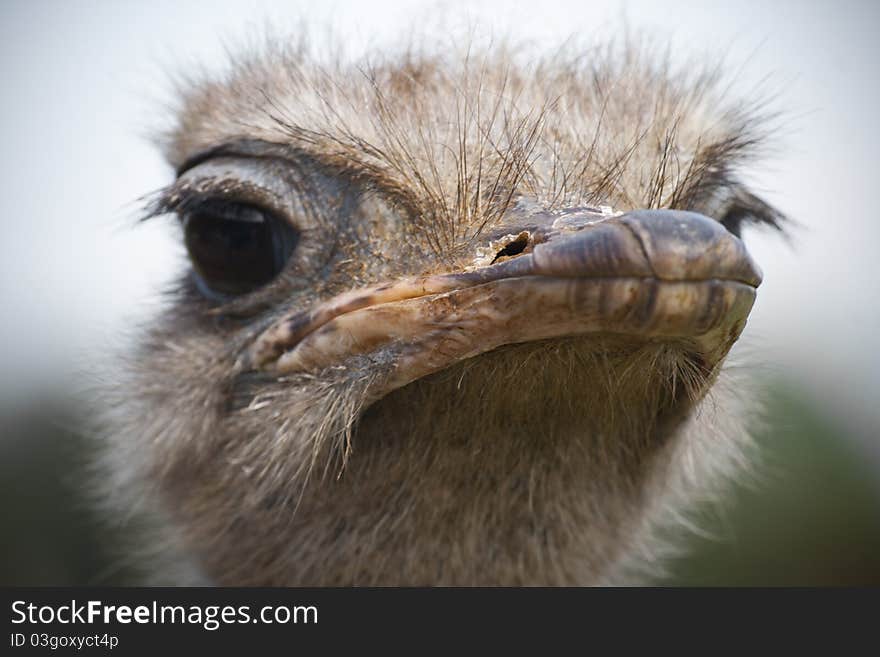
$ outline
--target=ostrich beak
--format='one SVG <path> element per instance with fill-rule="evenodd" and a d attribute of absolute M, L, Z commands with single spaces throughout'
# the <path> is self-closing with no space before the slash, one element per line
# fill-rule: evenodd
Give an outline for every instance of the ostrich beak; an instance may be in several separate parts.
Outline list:
<path fill-rule="evenodd" d="M 682 340 L 711 367 L 722 359 L 740 335 L 755 299 L 762 275 L 740 240 L 715 221 L 697 213 L 662 210 L 641 210 L 615 216 L 577 209 L 536 225 L 521 227 L 475 251 L 473 261 L 458 272 L 409 279 L 345 293 L 304 312 L 291 313 L 270 327 L 252 344 L 241 364 L 247 369 L 261 369 L 280 374 L 314 370 L 340 363 L 354 354 L 383 354 L 383 361 L 395 363 L 384 393 L 460 361 L 508 344 L 581 335 L 631 335 L 646 340 Z"/>

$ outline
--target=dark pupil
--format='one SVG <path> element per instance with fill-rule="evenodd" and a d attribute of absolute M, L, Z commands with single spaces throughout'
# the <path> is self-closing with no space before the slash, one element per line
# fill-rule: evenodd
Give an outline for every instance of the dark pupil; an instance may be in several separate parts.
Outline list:
<path fill-rule="evenodd" d="M 744 219 L 746 218 L 746 213 L 738 208 L 731 209 L 722 217 L 721 222 L 728 232 L 729 232 L 737 237 L 741 237 L 742 224 Z"/>
<path fill-rule="evenodd" d="M 287 223 L 253 207 L 238 205 L 201 207 L 185 217 L 185 242 L 197 275 L 207 291 L 223 295 L 233 295 L 246 293 L 269 282 L 280 272 L 296 243 L 296 233 Z"/>

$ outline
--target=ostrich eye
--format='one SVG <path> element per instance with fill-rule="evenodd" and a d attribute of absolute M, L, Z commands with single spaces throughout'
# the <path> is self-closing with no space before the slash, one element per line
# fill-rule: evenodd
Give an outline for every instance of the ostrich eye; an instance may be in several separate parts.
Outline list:
<path fill-rule="evenodd" d="M 738 207 L 733 207 L 724 214 L 720 220 L 720 222 L 726 229 L 730 233 L 739 238 L 741 238 L 743 220 L 747 217 L 748 212 Z"/>
<path fill-rule="evenodd" d="M 182 215 L 186 245 L 200 290 L 212 299 L 244 294 L 268 283 L 280 273 L 297 244 L 299 233 L 290 224 L 266 211 L 251 205 L 208 200 Z"/>

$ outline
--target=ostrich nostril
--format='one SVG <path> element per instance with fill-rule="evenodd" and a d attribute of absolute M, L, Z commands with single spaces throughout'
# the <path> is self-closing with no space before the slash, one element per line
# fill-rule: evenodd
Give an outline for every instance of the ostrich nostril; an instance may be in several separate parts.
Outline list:
<path fill-rule="evenodd" d="M 513 240 L 507 243 L 504 247 L 499 250 L 490 264 L 493 264 L 503 257 L 508 257 L 521 254 L 529 244 L 530 235 L 528 231 L 523 231 Z"/>

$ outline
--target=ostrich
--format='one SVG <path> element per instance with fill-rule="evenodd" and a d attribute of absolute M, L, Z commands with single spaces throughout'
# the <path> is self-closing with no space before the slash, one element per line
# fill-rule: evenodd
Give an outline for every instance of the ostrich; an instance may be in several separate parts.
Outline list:
<path fill-rule="evenodd" d="M 116 509 L 147 524 L 136 542 L 149 546 L 156 581 L 240 585 L 514 585 L 601 584 L 646 581 L 663 566 L 689 505 L 711 493 L 742 463 L 752 402 L 724 360 L 745 326 L 762 275 L 739 237 L 746 223 L 780 227 L 783 217 L 742 183 L 743 167 L 760 152 L 767 132 L 762 116 L 727 98 L 714 72 L 679 72 L 644 48 L 608 46 L 530 57 L 508 44 L 460 51 L 425 48 L 351 62 L 321 60 L 299 45 L 274 44 L 239 60 L 227 75 L 183 85 L 179 110 L 161 145 L 177 179 L 148 200 L 147 216 L 174 216 L 190 262 L 161 313 L 124 360 L 104 400 L 106 497 Z"/>

